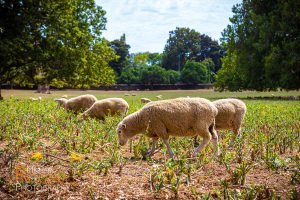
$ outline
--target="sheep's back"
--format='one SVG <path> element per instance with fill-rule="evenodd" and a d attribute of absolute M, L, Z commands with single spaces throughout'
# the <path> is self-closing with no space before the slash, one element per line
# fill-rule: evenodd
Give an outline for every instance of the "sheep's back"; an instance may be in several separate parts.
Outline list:
<path fill-rule="evenodd" d="M 95 103 L 97 99 L 92 95 L 83 95 L 81 96 L 75 97 L 70 99 L 67 101 L 67 105 L 68 109 L 74 110 L 75 111 L 86 110 L 92 106 Z"/>
<path fill-rule="evenodd" d="M 199 98 L 178 98 L 180 99 L 166 100 L 160 101 L 147 104 L 148 105 L 143 108 L 148 111 L 146 113 L 149 117 L 150 127 L 155 131 L 161 127 L 165 128 L 169 135 L 180 136 L 192 136 L 197 134 L 202 131 L 207 129 L 212 123 L 217 112 L 215 107 L 207 100 Z"/>
<path fill-rule="evenodd" d="M 240 119 L 242 119 L 246 111 L 246 105 L 241 101 L 237 99 L 223 99 L 215 101 L 213 103 L 216 107 L 218 110 L 218 114 L 216 117 L 216 125 L 217 129 L 223 129 L 232 128 L 234 125 L 236 121 L 240 121 Z"/>

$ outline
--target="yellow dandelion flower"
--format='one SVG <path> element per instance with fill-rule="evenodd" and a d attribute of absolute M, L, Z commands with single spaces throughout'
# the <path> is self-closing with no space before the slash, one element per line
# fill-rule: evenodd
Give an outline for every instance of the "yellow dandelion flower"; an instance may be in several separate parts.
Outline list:
<path fill-rule="evenodd" d="M 39 152 L 34 153 L 31 157 L 31 160 L 36 161 L 38 161 L 42 159 L 43 158 L 43 154 Z"/>
<path fill-rule="evenodd" d="M 82 160 L 82 156 L 78 154 L 72 153 L 71 155 L 71 159 L 74 161 L 81 161 Z"/>

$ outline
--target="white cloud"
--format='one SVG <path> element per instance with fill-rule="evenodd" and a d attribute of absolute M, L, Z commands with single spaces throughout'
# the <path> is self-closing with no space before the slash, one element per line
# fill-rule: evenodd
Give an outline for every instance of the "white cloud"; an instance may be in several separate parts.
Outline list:
<path fill-rule="evenodd" d="M 96 3 L 104 8 L 108 15 L 106 15 L 108 22 L 106 26 L 107 30 L 103 35 L 109 40 L 118 39 L 124 32 L 126 35 L 127 42 L 131 47 L 131 52 L 142 52 L 146 51 L 155 52 L 162 52 L 167 40 L 169 36 L 169 31 L 173 30 L 177 27 L 187 27 L 192 28 L 201 33 L 206 34 L 217 40 L 221 37 L 221 32 L 229 22 L 228 18 L 232 16 L 231 8 L 234 4 L 242 2 L 239 0 L 150 0 L 96 0 Z"/>

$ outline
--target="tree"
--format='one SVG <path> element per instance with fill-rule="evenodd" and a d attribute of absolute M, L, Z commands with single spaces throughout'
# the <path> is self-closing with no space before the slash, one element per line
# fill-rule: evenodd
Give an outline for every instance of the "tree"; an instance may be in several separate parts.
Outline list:
<path fill-rule="evenodd" d="M 300 89 L 300 49 L 299 45 L 300 31 L 300 16 L 299 12 L 300 2 L 290 0 L 286 1 L 282 0 L 277 1 L 257 0 L 244 0 L 243 3 L 235 5 L 233 8 L 234 15 L 230 19 L 231 24 L 223 31 L 222 36 L 223 46 L 226 48 L 227 56 L 236 55 L 235 59 L 226 58 L 227 64 L 223 63 L 224 70 L 220 70 L 217 75 L 217 85 L 230 89 L 236 89 L 274 90 L 278 88 L 291 89 Z M 239 87 L 236 83 L 236 73 L 230 74 L 224 72 L 229 70 L 233 71 L 233 69 L 239 73 Z"/>
<path fill-rule="evenodd" d="M 137 65 L 141 64 L 150 66 L 155 65 L 161 66 L 161 64 L 162 54 L 158 53 L 142 52 L 144 53 L 138 53 L 130 55 L 132 56 L 132 61 Z"/>
<path fill-rule="evenodd" d="M 113 40 L 109 45 L 115 52 L 115 53 L 118 57 L 118 59 L 110 62 L 109 64 L 115 71 L 118 76 L 122 75 L 121 74 L 122 69 L 128 66 L 129 64 L 129 54 L 130 44 L 129 46 L 126 42 L 126 37 L 124 33 L 120 38 L 119 40 Z"/>
<path fill-rule="evenodd" d="M 114 81 L 114 76 L 103 77 L 103 71 L 109 71 L 107 64 L 114 56 L 107 44 L 101 37 L 102 32 L 105 28 L 106 18 L 104 17 L 105 11 L 93 1 L 73 0 L 74 1 L 60 0 L 55 2 L 47 0 L 28 1 L 24 0 L 16 1 L 8 1 L 0 1 L 0 7 L 1 19 L 0 26 L 4 32 L 0 34 L 1 40 L 0 42 L 1 54 L 0 64 L 1 72 L 0 78 L 2 82 L 8 82 L 26 85 L 38 84 L 49 85 L 66 85 L 77 86 L 79 79 L 74 82 L 74 77 L 80 75 L 81 80 L 85 81 L 94 75 L 98 77 L 88 83 L 95 85 L 110 83 Z M 95 52 L 104 54 L 104 56 L 98 56 Z M 16 23 L 16 26 L 11 26 Z M 81 70 L 85 68 L 88 70 Z"/>
<path fill-rule="evenodd" d="M 201 63 L 205 65 L 208 71 L 208 83 L 214 82 L 214 78 L 215 74 L 214 71 L 215 73 L 215 68 L 216 68 L 214 63 L 212 59 L 210 58 L 206 58 L 208 59 L 203 60 Z"/>
<path fill-rule="evenodd" d="M 195 84 L 200 83 L 206 83 L 208 78 L 208 71 L 206 67 L 203 63 L 194 61 L 188 61 L 184 66 L 184 67 L 181 73 L 181 79 L 183 83 Z"/>
<path fill-rule="evenodd" d="M 185 28 L 179 28 L 177 27 L 175 31 L 170 31 L 169 38 L 165 46 L 163 55 L 162 60 L 162 66 L 167 69 L 171 69 L 175 70 L 180 71 L 185 63 L 189 60 L 194 60 L 199 62 L 204 60 L 208 58 L 212 59 L 215 65 L 215 73 L 221 66 L 221 62 L 220 60 L 224 53 L 223 48 L 219 45 L 217 41 L 213 41 L 208 35 L 201 34 L 193 29 Z"/>

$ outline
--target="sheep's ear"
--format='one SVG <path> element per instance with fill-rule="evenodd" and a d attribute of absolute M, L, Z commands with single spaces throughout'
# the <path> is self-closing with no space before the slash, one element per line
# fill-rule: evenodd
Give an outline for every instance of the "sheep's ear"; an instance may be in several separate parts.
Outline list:
<path fill-rule="evenodd" d="M 125 129 L 126 129 L 126 124 L 122 124 L 122 128 Z"/>

